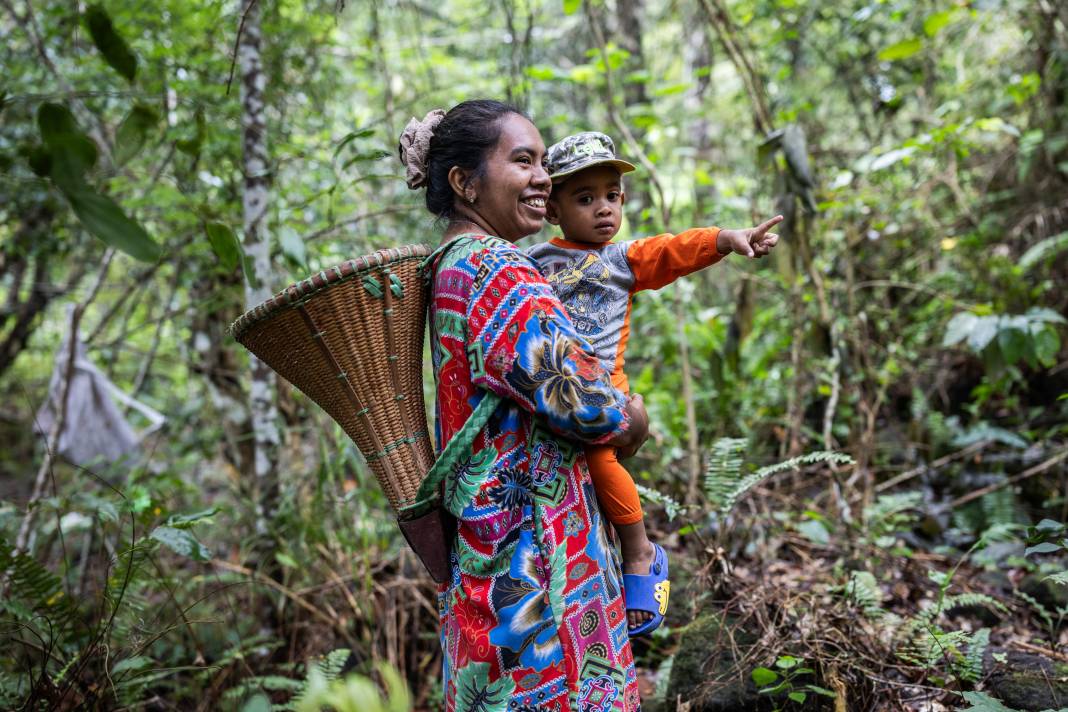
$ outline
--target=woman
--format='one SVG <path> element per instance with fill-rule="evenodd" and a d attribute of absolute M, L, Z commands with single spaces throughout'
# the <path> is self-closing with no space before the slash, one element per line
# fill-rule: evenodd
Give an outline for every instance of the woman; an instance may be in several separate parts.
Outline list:
<path fill-rule="evenodd" d="M 606 539 L 582 450 L 571 441 L 612 444 L 632 453 L 647 436 L 647 421 L 639 396 L 629 402 L 615 389 L 534 264 L 511 243 L 540 230 L 551 185 L 543 164 L 546 150 L 537 128 L 515 108 L 491 100 L 460 103 L 448 112 L 433 111 L 421 122 L 412 120 L 401 139 L 401 155 L 407 167 L 409 187 L 425 187 L 427 209 L 447 223 L 433 283 L 430 313 L 432 351 L 437 385 L 436 436 L 439 449 L 458 432 L 484 398 L 501 399 L 472 445 L 472 455 L 445 479 L 445 505 L 457 519 L 457 534 L 452 544 L 452 579 L 439 591 L 446 710 L 638 710 L 639 701 L 618 563 Z"/>

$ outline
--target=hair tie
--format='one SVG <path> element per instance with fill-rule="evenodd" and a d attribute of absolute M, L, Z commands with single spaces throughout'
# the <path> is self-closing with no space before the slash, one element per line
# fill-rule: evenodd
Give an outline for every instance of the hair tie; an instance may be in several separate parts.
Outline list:
<path fill-rule="evenodd" d="M 430 111 L 421 122 L 413 117 L 408 123 L 400 137 L 399 144 L 399 158 L 406 168 L 406 183 L 411 190 L 425 186 L 427 181 L 429 145 L 435 129 L 445 116 L 446 112 L 440 108 Z"/>

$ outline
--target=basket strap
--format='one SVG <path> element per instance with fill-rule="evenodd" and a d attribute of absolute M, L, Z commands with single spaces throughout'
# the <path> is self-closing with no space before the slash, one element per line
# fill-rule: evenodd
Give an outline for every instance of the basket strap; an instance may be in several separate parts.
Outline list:
<path fill-rule="evenodd" d="M 434 250 L 420 263 L 419 268 L 424 277 L 425 282 L 429 284 L 433 279 L 435 268 L 437 261 L 453 248 L 476 240 L 485 236 L 481 233 L 463 233 L 442 244 Z"/>
<path fill-rule="evenodd" d="M 497 394 L 491 391 L 486 391 L 481 401 L 462 426 L 449 440 L 429 471 L 424 478 L 416 495 L 414 503 L 401 508 L 400 513 L 408 515 L 417 515 L 429 505 L 440 499 L 440 486 L 447 474 L 453 471 L 455 466 L 469 459 L 472 454 L 472 447 L 476 438 L 503 399 Z"/>
<path fill-rule="evenodd" d="M 471 449 L 475 439 L 502 399 L 498 394 L 487 390 L 481 401 L 462 426 L 449 440 L 422 481 L 413 503 L 399 508 L 398 513 L 405 519 L 420 515 L 440 498 L 440 487 L 445 477 L 455 465 L 470 458 L 472 453 Z M 441 245 L 422 261 L 419 268 L 428 284 L 432 281 L 438 263 L 449 250 L 478 239 L 482 233 L 464 233 Z"/>

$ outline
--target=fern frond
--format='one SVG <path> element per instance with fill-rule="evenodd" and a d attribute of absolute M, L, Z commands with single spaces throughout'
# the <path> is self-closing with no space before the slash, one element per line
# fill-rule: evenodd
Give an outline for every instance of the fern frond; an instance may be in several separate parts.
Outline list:
<path fill-rule="evenodd" d="M 664 509 L 670 521 L 674 519 L 682 509 L 683 505 L 668 495 L 636 483 L 635 484 L 636 488 L 643 499 L 654 503 L 664 507 Z"/>
<path fill-rule="evenodd" d="M 744 438 L 720 438 L 713 443 L 708 459 L 704 480 L 704 492 L 707 499 L 717 511 L 730 510 L 725 505 L 738 481 L 743 461 L 742 454 L 749 442 Z"/>
<path fill-rule="evenodd" d="M 59 578 L 30 555 L 16 551 L 6 539 L 0 538 L 0 577 L 7 575 L 8 594 L 4 601 L 0 601 L 0 606 L 13 612 L 21 610 L 43 618 L 55 639 L 71 633 L 79 626 L 79 613 L 75 604 L 66 594 Z M 19 603 L 23 606 L 10 605 Z"/>
<path fill-rule="evenodd" d="M 915 491 L 879 495 L 872 504 L 865 508 L 863 515 L 865 523 L 869 528 L 891 519 L 908 511 L 917 509 L 922 502 L 923 493 Z"/>
<path fill-rule="evenodd" d="M 308 696 L 311 691 L 309 683 L 314 678 L 319 678 L 324 684 L 337 680 L 351 653 L 348 648 L 339 648 L 328 653 L 320 659 L 309 662 L 307 674 L 301 684 L 300 688 L 288 703 L 277 708 L 281 710 L 292 710 L 300 708 L 306 701 Z"/>
<path fill-rule="evenodd" d="M 338 678 L 342 669 L 347 661 L 351 653 L 350 649 L 344 648 L 339 648 L 328 653 L 316 665 L 327 681 L 332 681 Z"/>
<path fill-rule="evenodd" d="M 946 596 L 943 600 L 941 608 L 944 613 L 954 609 L 959 608 L 982 607 L 996 613 L 1005 614 L 1009 613 L 1008 608 L 1002 603 L 996 599 L 986 594 L 976 592 L 972 593 L 967 593 L 951 596 Z"/>
<path fill-rule="evenodd" d="M 1059 585 L 1068 585 L 1068 571 L 1064 571 L 1052 574 L 1045 577 L 1043 581 L 1047 580 Z"/>
<path fill-rule="evenodd" d="M 780 472 L 797 469 L 802 466 L 823 463 L 828 463 L 840 465 L 851 464 L 855 462 L 852 457 L 847 454 L 831 451 L 815 451 L 758 469 L 754 474 L 762 479 Z"/>
<path fill-rule="evenodd" d="M 262 690 L 295 693 L 303 690 L 306 682 L 277 675 L 263 675 L 247 678 L 234 687 L 227 690 L 223 693 L 222 698 L 230 702 L 235 702 L 254 692 Z"/>
<path fill-rule="evenodd" d="M 883 593 L 872 573 L 865 571 L 853 571 L 850 575 L 850 580 L 840 589 L 847 599 L 856 604 L 868 618 L 874 619 L 881 618 L 885 613 L 882 607 Z"/>
<path fill-rule="evenodd" d="M 985 652 L 989 644 L 990 634 L 990 629 L 982 628 L 974 633 L 971 637 L 968 646 L 968 650 L 960 666 L 959 674 L 961 678 L 970 682 L 976 682 L 983 676 L 983 661 Z"/>
<path fill-rule="evenodd" d="M 1011 488 L 1004 488 L 984 495 L 979 501 L 984 515 L 986 527 L 1016 523 L 1018 511 L 1016 497 Z"/>
<path fill-rule="evenodd" d="M 897 651 L 900 658 L 926 668 L 931 668 L 947 658 L 951 661 L 964 658 L 961 649 L 969 643 L 969 635 L 964 631 L 959 630 L 946 632 L 937 627 L 920 629 L 916 635 Z"/>
<path fill-rule="evenodd" d="M 820 463 L 849 464 L 855 461 L 847 454 L 828 451 L 815 451 L 767 466 L 761 468 L 728 486 L 720 477 L 718 469 L 713 482 L 716 489 L 716 499 L 710 498 L 719 513 L 723 516 L 729 513 L 744 494 L 754 487 L 775 474 L 796 469 L 802 466 Z M 706 474 L 706 495 L 708 492 L 708 478 Z"/>

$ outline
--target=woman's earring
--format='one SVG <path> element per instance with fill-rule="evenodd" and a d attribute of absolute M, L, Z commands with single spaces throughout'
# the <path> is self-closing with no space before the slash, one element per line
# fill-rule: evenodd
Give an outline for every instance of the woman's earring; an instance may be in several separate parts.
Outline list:
<path fill-rule="evenodd" d="M 469 192 L 465 192 L 465 199 L 469 204 L 473 204 L 476 200 L 476 195 Z"/>

